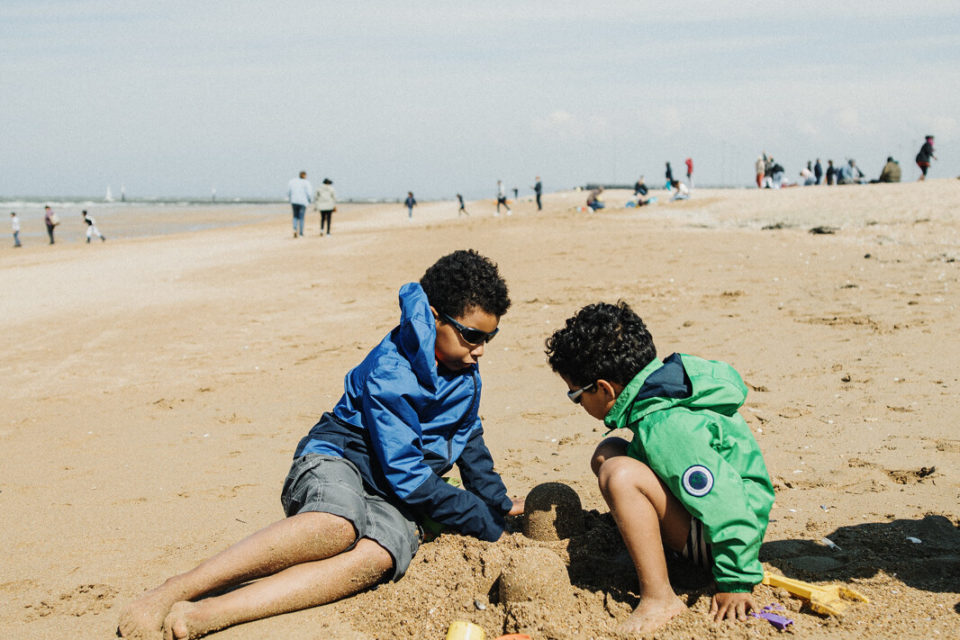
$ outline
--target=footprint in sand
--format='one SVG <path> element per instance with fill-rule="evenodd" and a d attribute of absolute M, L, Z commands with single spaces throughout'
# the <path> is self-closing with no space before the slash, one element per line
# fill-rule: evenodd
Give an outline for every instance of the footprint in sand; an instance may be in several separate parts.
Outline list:
<path fill-rule="evenodd" d="M 101 584 L 85 584 L 63 593 L 59 597 L 42 600 L 38 603 L 25 605 L 27 622 L 54 614 L 79 617 L 88 614 L 98 615 L 112 608 L 115 599 L 118 593 L 117 589 L 109 585 Z"/>

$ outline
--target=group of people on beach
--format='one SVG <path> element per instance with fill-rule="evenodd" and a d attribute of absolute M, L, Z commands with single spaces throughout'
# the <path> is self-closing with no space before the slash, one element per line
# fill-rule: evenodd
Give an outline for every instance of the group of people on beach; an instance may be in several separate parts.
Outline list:
<path fill-rule="evenodd" d="M 838 168 L 834 166 L 833 160 L 828 160 L 825 170 L 819 157 L 815 162 L 808 161 L 799 173 L 799 180 L 793 183 L 785 177 L 785 169 L 772 157 L 763 152 L 755 162 L 756 187 L 777 189 L 790 186 L 838 185 L 874 183 L 893 183 L 900 182 L 902 173 L 899 162 L 889 155 L 877 179 L 868 179 L 854 159 L 848 159 L 846 163 Z M 916 163 L 921 172 L 918 181 L 924 181 L 932 161 L 936 159 L 933 145 L 935 136 L 928 134 L 916 157 Z"/>
<path fill-rule="evenodd" d="M 524 499 L 510 497 L 485 443 L 479 410 L 481 382 L 478 364 L 511 305 L 507 285 L 494 262 L 473 250 L 457 250 L 440 258 L 417 280 L 399 289 L 400 322 L 345 377 L 342 396 L 298 442 L 280 497 L 285 517 L 144 594 L 122 610 L 117 635 L 125 637 L 193 638 L 236 624 L 331 602 L 402 577 L 421 544 L 446 531 L 495 543 L 508 529 L 508 518 L 524 514 Z M 687 609 L 670 584 L 666 561 L 684 562 L 713 576 L 711 617 L 742 621 L 757 606 L 751 594 L 764 575 L 758 556 L 774 499 L 773 487 L 756 439 L 738 411 L 748 391 L 737 371 L 724 363 L 676 353 L 660 360 L 649 329 L 627 303 L 591 303 L 581 308 L 545 341 L 545 354 L 569 400 L 610 429 L 630 429 L 633 439 L 605 438 L 588 461 L 626 546 L 642 592 L 641 601 L 619 629 L 636 633 L 650 633 Z M 448 482 L 445 476 L 457 465 L 461 483 Z"/>
<path fill-rule="evenodd" d="M 44 209 L 44 222 L 50 245 L 55 244 L 55 228 L 60 225 L 61 221 L 59 217 L 48 204 Z M 86 242 L 89 244 L 94 236 L 105 242 L 106 238 L 99 230 L 93 217 L 86 210 L 82 210 L 81 214 L 83 222 L 86 224 Z M 21 248 L 23 245 L 20 237 L 20 233 L 22 228 L 20 218 L 16 212 L 11 212 L 10 216 L 12 233 L 14 241 L 14 248 Z"/>
<path fill-rule="evenodd" d="M 314 210 L 320 213 L 320 236 L 330 235 L 332 219 L 332 215 L 336 210 L 336 193 L 331 179 L 325 177 L 318 189 L 314 190 L 308 179 L 306 171 L 301 171 L 298 177 L 291 179 L 288 184 L 287 197 L 292 209 L 293 238 L 304 237 L 306 211 L 308 206 L 312 204 Z"/>

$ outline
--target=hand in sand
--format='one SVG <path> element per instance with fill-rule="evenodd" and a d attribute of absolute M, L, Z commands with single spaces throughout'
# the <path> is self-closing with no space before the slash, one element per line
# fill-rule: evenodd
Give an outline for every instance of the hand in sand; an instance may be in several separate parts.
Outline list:
<path fill-rule="evenodd" d="M 758 609 L 750 593 L 734 593 L 720 592 L 713 595 L 710 614 L 714 616 L 714 621 L 718 622 L 724 619 L 746 621 L 747 617 L 747 612 L 752 609 Z"/>
<path fill-rule="evenodd" d="M 525 500 L 522 498 L 513 498 L 512 501 L 513 505 L 507 515 L 513 516 L 522 515 L 524 512 L 525 504 Z"/>

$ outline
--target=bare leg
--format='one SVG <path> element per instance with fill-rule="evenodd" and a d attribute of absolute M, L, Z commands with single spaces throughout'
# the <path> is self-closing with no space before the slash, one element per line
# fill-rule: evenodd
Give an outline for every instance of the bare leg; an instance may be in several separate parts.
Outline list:
<path fill-rule="evenodd" d="M 163 624 L 163 639 L 168 640 L 193 639 L 228 626 L 324 604 L 351 595 L 376 584 L 390 571 L 393 565 L 392 558 L 386 550 L 374 541 L 365 538 L 360 540 L 354 549 L 326 559 L 298 564 L 227 593 L 195 602 L 179 602 L 173 605 Z"/>
<path fill-rule="evenodd" d="M 595 454 L 593 462 L 601 492 L 609 506 L 636 570 L 642 594 L 640 603 L 618 630 L 629 633 L 651 633 L 687 609 L 685 605 L 674 593 L 669 581 L 665 557 L 663 551 L 663 540 L 672 548 L 681 549 L 689 532 L 690 516 L 679 501 L 671 494 L 652 470 L 640 461 L 617 453 L 626 450 L 626 441 L 614 438 L 602 442 Z"/>
<path fill-rule="evenodd" d="M 121 637 L 159 638 L 163 622 L 174 603 L 195 598 L 215 590 L 239 584 L 246 581 L 275 573 L 293 565 L 319 560 L 339 554 L 354 542 L 357 534 L 348 520 L 330 514 L 315 512 L 305 512 L 274 523 L 239 542 L 187 572 L 173 577 L 126 606 L 121 612 L 118 629 Z"/>

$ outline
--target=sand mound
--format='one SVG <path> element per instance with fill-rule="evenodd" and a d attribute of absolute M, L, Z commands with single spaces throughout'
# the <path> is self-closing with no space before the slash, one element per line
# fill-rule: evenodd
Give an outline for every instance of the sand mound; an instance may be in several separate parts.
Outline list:
<path fill-rule="evenodd" d="M 538 540 L 557 540 L 570 538 L 583 532 L 584 526 L 583 513 L 579 496 L 572 488 L 560 482 L 549 482 L 534 487 L 526 497 L 523 529 L 526 536 Z"/>
<path fill-rule="evenodd" d="M 554 552 L 548 549 L 535 547 L 516 551 L 511 557 L 508 566 L 504 569 L 499 582 L 500 603 L 507 604 L 528 601 L 556 601 L 567 597 L 570 592 L 570 582 L 565 564 Z"/>

